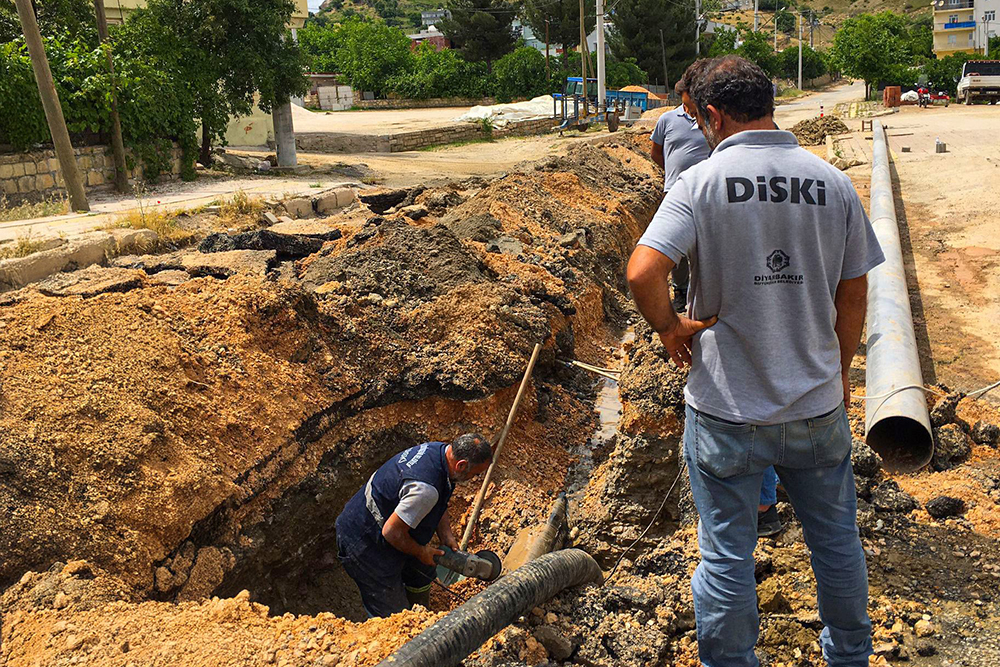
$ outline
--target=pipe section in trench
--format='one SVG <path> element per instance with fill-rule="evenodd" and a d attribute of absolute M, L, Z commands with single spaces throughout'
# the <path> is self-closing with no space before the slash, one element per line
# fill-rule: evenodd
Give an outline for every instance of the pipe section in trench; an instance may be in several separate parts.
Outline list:
<path fill-rule="evenodd" d="M 866 400 L 866 440 L 868 445 L 882 457 L 884 467 L 891 472 L 909 472 L 921 468 L 932 459 L 933 440 L 913 324 L 892 187 L 886 133 L 880 122 L 873 121 L 873 157 L 871 187 L 871 221 L 886 261 L 868 273 L 866 395 L 874 397 Z"/>
<path fill-rule="evenodd" d="M 454 667 L 494 635 L 531 609 L 568 588 L 601 580 L 602 573 L 596 561 L 587 553 L 578 549 L 566 549 L 543 555 L 503 577 L 412 639 L 393 654 L 380 663 L 378 667 Z"/>

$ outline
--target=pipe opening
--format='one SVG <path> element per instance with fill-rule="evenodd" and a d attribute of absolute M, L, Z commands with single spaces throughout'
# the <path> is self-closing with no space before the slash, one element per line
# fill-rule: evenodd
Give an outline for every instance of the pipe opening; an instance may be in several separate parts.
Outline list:
<path fill-rule="evenodd" d="M 866 443 L 883 458 L 883 468 L 892 473 L 903 473 L 916 471 L 930 462 L 933 451 L 933 440 L 926 427 L 917 420 L 903 416 L 891 416 L 882 419 L 871 425 L 866 436 Z"/>

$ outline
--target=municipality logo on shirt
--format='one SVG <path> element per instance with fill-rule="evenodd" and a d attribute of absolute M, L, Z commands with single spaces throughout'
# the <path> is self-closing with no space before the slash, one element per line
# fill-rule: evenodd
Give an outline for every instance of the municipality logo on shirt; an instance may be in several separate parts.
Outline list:
<path fill-rule="evenodd" d="M 775 249 L 766 257 L 765 263 L 771 274 L 754 275 L 754 285 L 761 285 L 786 284 L 803 284 L 804 278 L 802 274 L 781 273 L 791 266 L 791 258 L 786 252 L 780 249 Z"/>
<path fill-rule="evenodd" d="M 826 186 L 823 180 L 796 177 L 774 176 L 769 179 L 764 176 L 757 176 L 755 181 L 745 177 L 726 177 L 726 183 L 728 203 L 741 203 L 756 199 L 761 202 L 801 204 L 821 206 L 826 206 Z"/>

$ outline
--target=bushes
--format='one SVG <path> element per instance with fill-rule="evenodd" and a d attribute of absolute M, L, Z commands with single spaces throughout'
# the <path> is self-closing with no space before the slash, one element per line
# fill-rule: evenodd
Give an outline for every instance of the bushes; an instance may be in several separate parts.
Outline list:
<path fill-rule="evenodd" d="M 821 54 L 808 46 L 803 44 L 802 51 L 802 64 L 803 80 L 806 81 L 818 78 L 827 73 L 827 67 L 826 62 Z M 798 56 L 799 50 L 798 45 L 786 47 L 777 57 L 779 74 L 788 79 L 796 79 L 798 75 Z"/>
<path fill-rule="evenodd" d="M 411 70 L 394 75 L 387 83 L 387 91 L 399 97 L 414 99 L 424 99 L 436 97 L 480 97 L 493 94 L 486 73 L 486 65 L 481 63 L 468 63 L 452 50 L 437 51 L 431 44 L 420 44 L 413 54 L 413 66 Z"/>
<path fill-rule="evenodd" d="M 494 73 L 496 81 L 496 94 L 499 101 L 504 102 L 509 102 L 517 98 L 531 98 L 551 92 L 545 75 L 545 56 L 532 47 L 521 47 L 499 59 L 494 67 Z"/>

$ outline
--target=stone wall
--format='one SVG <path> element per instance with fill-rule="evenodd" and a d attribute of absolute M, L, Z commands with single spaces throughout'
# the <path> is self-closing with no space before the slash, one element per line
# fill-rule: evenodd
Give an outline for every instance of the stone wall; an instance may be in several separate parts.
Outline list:
<path fill-rule="evenodd" d="M 36 199 L 49 195 L 65 187 L 58 160 L 53 149 L 0 155 L 0 192 L 8 198 L 17 200 Z M 114 164 L 110 148 L 105 146 L 75 147 L 78 166 L 86 186 L 94 188 L 114 181 Z M 180 149 L 176 146 L 173 150 L 171 174 L 162 174 L 160 178 L 176 178 L 180 172 Z M 142 167 L 137 167 L 129 173 L 129 178 L 142 177 Z"/>
<path fill-rule="evenodd" d="M 431 146 L 485 138 L 480 124 L 463 123 L 432 129 L 388 135 L 390 152 L 408 151 Z M 504 128 L 494 128 L 492 134 L 493 138 L 501 138 L 507 136 L 524 136 L 548 132 L 558 123 L 552 117 L 508 123 Z"/>
<path fill-rule="evenodd" d="M 480 125 L 472 123 L 461 123 L 417 131 L 383 135 L 317 132 L 296 134 L 297 149 L 303 152 L 328 153 L 388 152 L 399 152 L 462 141 L 468 141 L 485 138 Z M 557 123 L 556 119 L 548 118 L 513 122 L 502 128 L 494 128 L 492 137 L 523 136 L 545 133 L 553 129 Z"/>
<path fill-rule="evenodd" d="M 368 100 L 360 99 L 355 95 L 354 105 L 364 110 L 389 109 L 425 108 L 450 107 L 467 107 L 496 104 L 495 99 L 491 98 L 476 99 L 456 98 L 404 99 L 386 99 Z"/>

